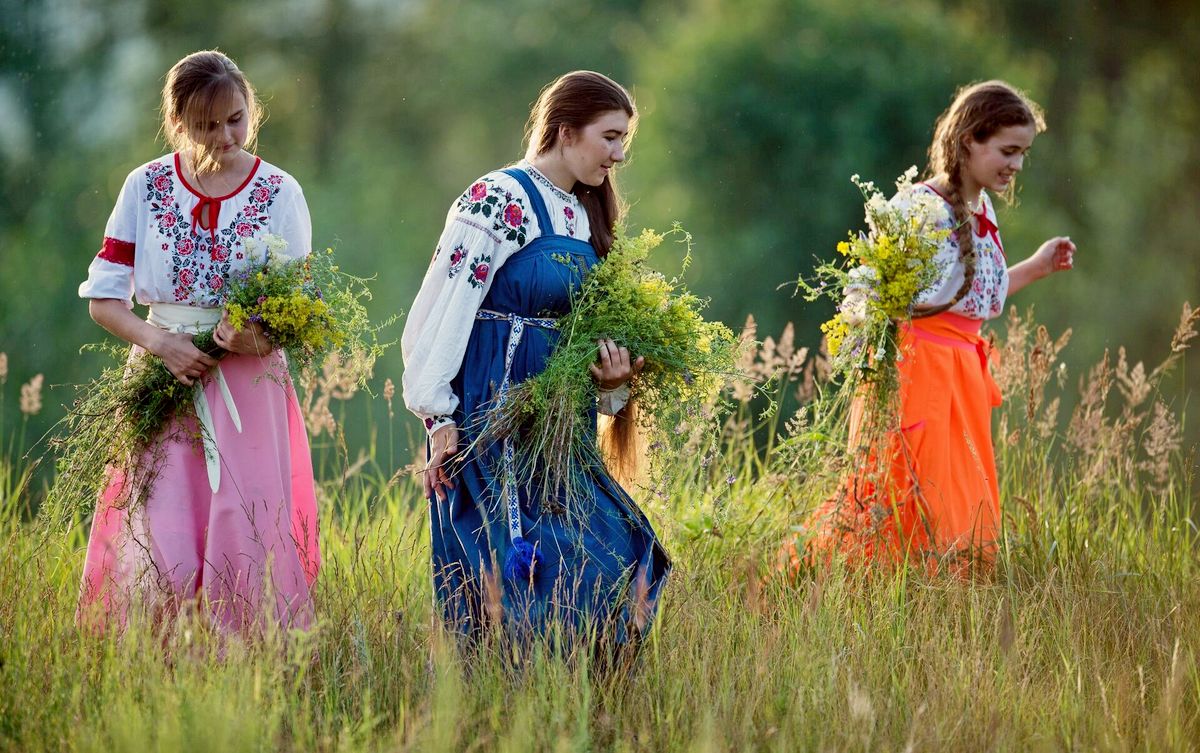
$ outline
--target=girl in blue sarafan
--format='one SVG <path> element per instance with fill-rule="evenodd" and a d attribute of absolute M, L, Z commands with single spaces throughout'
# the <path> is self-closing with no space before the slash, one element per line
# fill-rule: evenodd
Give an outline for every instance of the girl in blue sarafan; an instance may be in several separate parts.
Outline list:
<path fill-rule="evenodd" d="M 528 148 L 524 161 L 476 180 L 454 204 L 402 334 L 405 405 L 423 420 L 429 436 L 429 461 L 423 473 L 430 511 L 434 587 L 448 627 L 473 643 L 491 626 L 511 636 L 569 635 L 606 651 L 635 645 L 649 628 L 671 563 L 644 514 L 604 468 L 582 469 L 593 491 L 567 514 L 544 489 L 514 481 L 512 438 L 492 443 L 477 442 L 489 408 L 503 400 L 509 386 L 541 373 L 557 341 L 556 319 L 569 311 L 572 297 L 585 271 L 608 254 L 623 207 L 611 173 L 622 161 L 637 120 L 633 99 L 623 87 L 601 74 L 580 70 L 560 77 L 541 92 L 527 125 Z M 598 410 L 628 424 L 628 384 L 643 364 L 617 343 L 605 340 L 591 369 L 598 386 Z"/>

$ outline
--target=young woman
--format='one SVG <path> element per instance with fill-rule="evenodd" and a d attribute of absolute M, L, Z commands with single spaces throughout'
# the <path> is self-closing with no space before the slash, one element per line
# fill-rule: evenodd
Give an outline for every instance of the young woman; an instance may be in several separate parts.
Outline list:
<path fill-rule="evenodd" d="M 81 618 L 121 622 L 132 599 L 145 604 L 159 616 L 195 606 L 219 629 L 242 632 L 262 626 L 262 617 L 286 627 L 305 627 L 311 619 L 309 592 L 319 564 L 315 499 L 307 436 L 282 355 L 273 350 L 257 323 L 235 331 L 222 316 L 222 291 L 231 274 L 246 267 L 243 239 L 270 233 L 288 241 L 288 253 L 301 258 L 311 251 L 310 218 L 301 188 L 291 176 L 251 153 L 261 112 L 253 89 L 235 63 L 218 51 L 200 51 L 182 59 L 168 72 L 162 100 L 163 129 L 175 152 L 134 169 L 126 179 L 106 228 L 104 241 L 79 292 L 97 323 L 133 345 L 131 357 L 158 356 L 182 384 L 194 386 L 199 426 L 171 427 L 139 463 L 154 463 L 152 484 L 144 490 L 127 488 L 126 479 L 115 472 L 101 497 L 93 523 L 83 576 Z M 218 361 L 196 348 L 191 335 L 216 326 L 215 341 L 229 353 Z M 132 297 L 150 308 L 145 322 L 132 312 Z"/>
<path fill-rule="evenodd" d="M 423 476 L 430 507 L 435 590 L 449 628 L 472 640 L 480 637 L 488 621 L 509 632 L 536 635 L 559 630 L 592 638 L 601 646 L 629 645 L 648 629 L 670 563 L 643 513 L 605 471 L 589 470 L 595 494 L 571 514 L 554 510 L 553 494 L 511 480 L 511 447 L 476 442 L 488 408 L 513 384 L 540 373 L 556 342 L 555 319 L 568 311 L 583 272 L 608 254 L 622 209 L 612 173 L 622 161 L 637 115 L 631 97 L 621 86 L 598 73 L 579 71 L 564 75 L 543 90 L 529 117 L 527 158 L 510 168 L 491 172 L 471 184 L 450 209 L 443 233 L 407 321 L 402 340 L 405 367 L 403 382 L 406 405 L 423 420 L 429 434 L 430 458 Z M 620 411 L 628 391 L 623 385 L 641 367 L 619 343 L 598 343 L 598 363 L 591 369 L 600 389 L 599 411 L 611 414 Z"/>
<path fill-rule="evenodd" d="M 1000 502 L 991 431 L 991 410 L 1000 404 L 1000 394 L 989 373 L 987 342 L 979 335 L 983 321 L 1000 316 L 1007 296 L 1046 276 L 1072 268 L 1075 245 L 1066 237 L 1050 238 L 1025 260 L 1009 266 L 989 192 L 1012 199 L 1015 181 L 1037 133 L 1045 129 L 1040 109 L 1022 93 L 1004 82 L 990 81 L 963 88 L 937 121 L 926 179 L 913 190 L 940 197 L 944 210 L 939 227 L 951 231 L 934 260 L 943 270 L 939 281 L 919 295 L 916 315 L 902 330 L 900 372 L 901 427 L 871 454 L 876 467 L 856 471 L 837 496 L 819 509 L 811 522 L 815 551 L 839 549 L 854 559 L 897 560 L 912 556 L 927 557 L 931 565 L 950 559 L 960 563 L 989 562 L 994 554 L 1000 522 Z M 851 428 L 851 442 L 856 443 L 860 422 Z M 894 201 L 903 206 L 909 197 L 898 195 Z"/>

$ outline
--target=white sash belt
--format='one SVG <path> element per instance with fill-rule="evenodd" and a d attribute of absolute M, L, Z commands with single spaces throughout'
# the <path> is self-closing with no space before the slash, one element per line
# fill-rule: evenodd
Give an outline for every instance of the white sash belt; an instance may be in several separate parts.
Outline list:
<path fill-rule="evenodd" d="M 171 332 L 195 334 L 214 328 L 221 320 L 222 308 L 204 308 L 165 303 L 155 303 L 150 306 L 150 311 L 147 321 L 152 325 Z M 212 413 L 200 378 L 194 383 L 193 401 L 200 425 L 208 478 L 211 490 L 215 493 L 219 489 L 220 475 L 220 462 Z M 238 433 L 242 431 L 241 419 L 219 364 L 213 368 L 218 387 L 231 419 Z"/>

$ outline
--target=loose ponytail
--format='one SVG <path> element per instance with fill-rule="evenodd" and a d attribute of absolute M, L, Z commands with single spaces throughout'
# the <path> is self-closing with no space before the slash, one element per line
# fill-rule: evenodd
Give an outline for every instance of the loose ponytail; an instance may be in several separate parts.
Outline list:
<path fill-rule="evenodd" d="M 527 141 L 534 154 L 541 155 L 558 146 L 560 130 L 565 127 L 569 130 L 580 131 L 605 113 L 617 110 L 625 112 L 631 121 L 626 140 L 631 139 L 636 126 L 637 111 L 631 96 L 621 85 L 600 73 L 580 70 L 563 75 L 543 89 L 532 109 L 526 128 Z M 606 256 L 613 244 L 616 228 L 623 218 L 626 208 L 617 188 L 614 175 L 610 173 L 598 187 L 577 182 L 572 189 L 587 213 L 591 232 L 591 242 L 601 259 Z"/>
<path fill-rule="evenodd" d="M 189 153 L 189 165 L 194 173 L 203 174 L 217 171 L 220 167 L 218 153 L 206 144 L 193 138 L 191 133 L 197 124 L 207 125 L 214 117 L 216 110 L 238 95 L 243 97 L 246 105 L 247 137 L 244 149 L 253 152 L 259 126 L 264 118 L 263 109 L 253 87 L 234 61 L 218 50 L 205 50 L 190 54 L 178 61 L 166 75 L 161 101 L 162 132 L 169 145 L 177 151 Z"/>
<path fill-rule="evenodd" d="M 578 132 L 607 112 L 622 111 L 631 119 L 626 139 L 631 139 L 636 127 L 637 112 L 632 98 L 626 89 L 608 77 L 592 71 L 580 70 L 563 75 L 544 88 L 533 107 L 526 127 L 526 139 L 531 151 L 540 156 L 559 145 L 559 136 L 563 127 Z M 602 260 L 612 248 L 616 230 L 627 208 L 618 191 L 614 175 L 611 171 L 599 186 L 591 186 L 577 181 L 572 190 L 587 214 L 590 228 L 590 242 Z M 619 413 L 601 423 L 600 448 L 612 473 L 624 484 L 636 478 L 639 457 L 636 403 L 631 399 Z"/>

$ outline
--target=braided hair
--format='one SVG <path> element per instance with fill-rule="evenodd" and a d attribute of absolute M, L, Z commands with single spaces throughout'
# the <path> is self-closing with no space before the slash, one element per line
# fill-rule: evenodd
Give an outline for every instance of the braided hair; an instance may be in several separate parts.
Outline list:
<path fill-rule="evenodd" d="M 622 111 L 631 119 L 625 143 L 632 139 L 637 123 L 637 110 L 633 98 L 625 88 L 608 77 L 594 71 L 578 70 L 561 76 L 544 88 L 532 108 L 526 127 L 526 139 L 530 151 L 539 156 L 558 146 L 561 127 L 580 131 L 608 111 Z M 614 244 L 616 228 L 624 217 L 626 206 L 617 187 L 615 174 L 609 174 L 598 187 L 576 182 L 572 191 L 588 215 L 592 246 L 600 258 L 605 258 Z M 637 402 L 631 398 L 612 420 L 601 422 L 600 446 L 610 470 L 623 483 L 631 483 L 637 475 L 639 449 Z"/>
<path fill-rule="evenodd" d="M 977 260 L 967 202 L 962 190 L 963 176 L 968 158 L 967 138 L 981 144 L 1003 128 L 1014 126 L 1033 126 L 1038 133 L 1046 130 L 1041 108 L 1020 90 L 1000 80 L 991 80 L 962 87 L 958 90 L 952 103 L 938 118 L 930 147 L 926 179 L 945 174 L 947 181 L 946 201 L 951 205 L 956 236 L 964 269 L 963 283 L 948 303 L 919 309 L 912 316 L 926 317 L 945 311 L 957 304 L 970 290 L 975 278 Z M 1003 196 L 1010 203 L 1014 196 L 1015 181 L 1010 183 Z"/>

